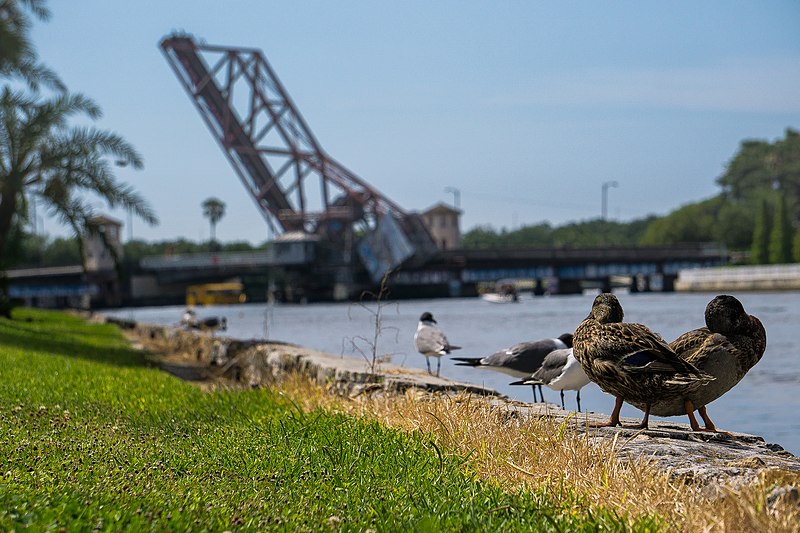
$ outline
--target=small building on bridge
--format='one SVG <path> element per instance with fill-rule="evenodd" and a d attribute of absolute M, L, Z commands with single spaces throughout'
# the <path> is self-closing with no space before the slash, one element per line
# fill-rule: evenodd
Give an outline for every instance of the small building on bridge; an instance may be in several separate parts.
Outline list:
<path fill-rule="evenodd" d="M 421 217 L 425 225 L 439 250 L 451 250 L 461 248 L 460 216 L 462 211 L 440 202 L 422 213 Z"/>

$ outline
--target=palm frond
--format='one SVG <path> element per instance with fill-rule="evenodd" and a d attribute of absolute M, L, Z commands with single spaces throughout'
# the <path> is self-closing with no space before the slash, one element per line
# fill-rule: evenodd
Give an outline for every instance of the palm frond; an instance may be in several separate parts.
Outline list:
<path fill-rule="evenodd" d="M 43 86 L 58 92 L 65 92 L 67 88 L 55 72 L 48 67 L 40 63 L 37 63 L 34 57 L 29 57 L 21 60 L 15 64 L 13 69 L 9 69 L 5 74 L 11 78 L 18 78 L 24 81 L 32 91 L 37 91 Z"/>

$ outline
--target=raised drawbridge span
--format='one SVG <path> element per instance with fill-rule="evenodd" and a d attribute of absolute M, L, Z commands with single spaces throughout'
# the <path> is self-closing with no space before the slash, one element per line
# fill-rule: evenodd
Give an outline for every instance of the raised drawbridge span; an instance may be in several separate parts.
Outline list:
<path fill-rule="evenodd" d="M 349 264 L 356 251 L 374 280 L 390 269 L 413 257 L 424 258 L 435 252 L 435 245 L 418 216 L 407 212 L 327 154 L 320 145 L 261 51 L 257 49 L 211 45 L 197 42 L 192 36 L 174 34 L 164 38 L 159 45 L 175 73 L 243 184 L 271 228 L 278 232 L 301 232 L 314 235 L 332 248 L 326 260 L 336 257 Z M 354 234 L 365 235 L 357 244 L 354 239 Z"/>

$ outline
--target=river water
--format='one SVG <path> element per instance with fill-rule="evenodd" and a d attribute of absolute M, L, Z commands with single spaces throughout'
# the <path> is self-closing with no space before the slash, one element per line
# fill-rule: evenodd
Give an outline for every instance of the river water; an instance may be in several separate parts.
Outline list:
<path fill-rule="evenodd" d="M 198 310 L 198 316 L 226 316 L 228 323 L 227 336 L 243 339 L 264 339 L 285 341 L 347 357 L 372 358 L 376 316 L 380 312 L 380 333 L 377 338 L 377 354 L 390 356 L 391 364 L 425 369 L 425 358 L 414 350 L 413 336 L 420 314 L 426 310 L 432 313 L 452 344 L 462 346 L 455 356 L 484 356 L 519 342 L 555 336 L 572 331 L 588 315 L 594 295 L 532 297 L 524 294 L 517 304 L 494 304 L 475 298 L 388 301 L 359 304 L 346 303 L 294 304 L 250 304 L 205 307 Z M 766 328 L 768 345 L 764 357 L 736 387 L 708 407 L 708 413 L 719 429 L 755 434 L 796 454 L 800 451 L 800 292 L 752 293 L 736 293 L 748 312 L 760 318 Z M 686 331 L 702 326 L 704 308 L 714 294 L 662 293 L 618 294 L 625 313 L 625 321 L 644 323 L 670 341 Z M 517 400 L 532 401 L 531 387 L 508 386 L 513 379 L 503 373 L 455 365 L 446 355 L 442 360 L 441 374 L 452 379 L 483 385 Z M 171 325 L 178 324 L 184 307 L 112 309 L 106 314 L 148 323 Z M 592 383 L 581 391 L 582 408 L 609 414 L 615 401 Z M 626 404 L 621 415 L 638 418 L 642 412 Z M 560 403 L 559 394 L 545 387 L 545 397 L 549 402 Z M 575 393 L 568 390 L 565 394 L 568 409 L 575 409 Z M 687 422 L 686 416 L 671 420 Z"/>

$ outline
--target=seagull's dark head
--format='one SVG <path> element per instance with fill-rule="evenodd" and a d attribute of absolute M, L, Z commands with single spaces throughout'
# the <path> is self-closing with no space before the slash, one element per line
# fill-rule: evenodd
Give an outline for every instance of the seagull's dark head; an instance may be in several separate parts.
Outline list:
<path fill-rule="evenodd" d="M 420 317 L 420 321 L 423 322 L 428 322 L 437 323 L 430 312 L 424 312 Z"/>
<path fill-rule="evenodd" d="M 573 346 L 573 334 L 569 333 L 564 333 L 557 338 L 562 341 L 569 349 Z"/>

